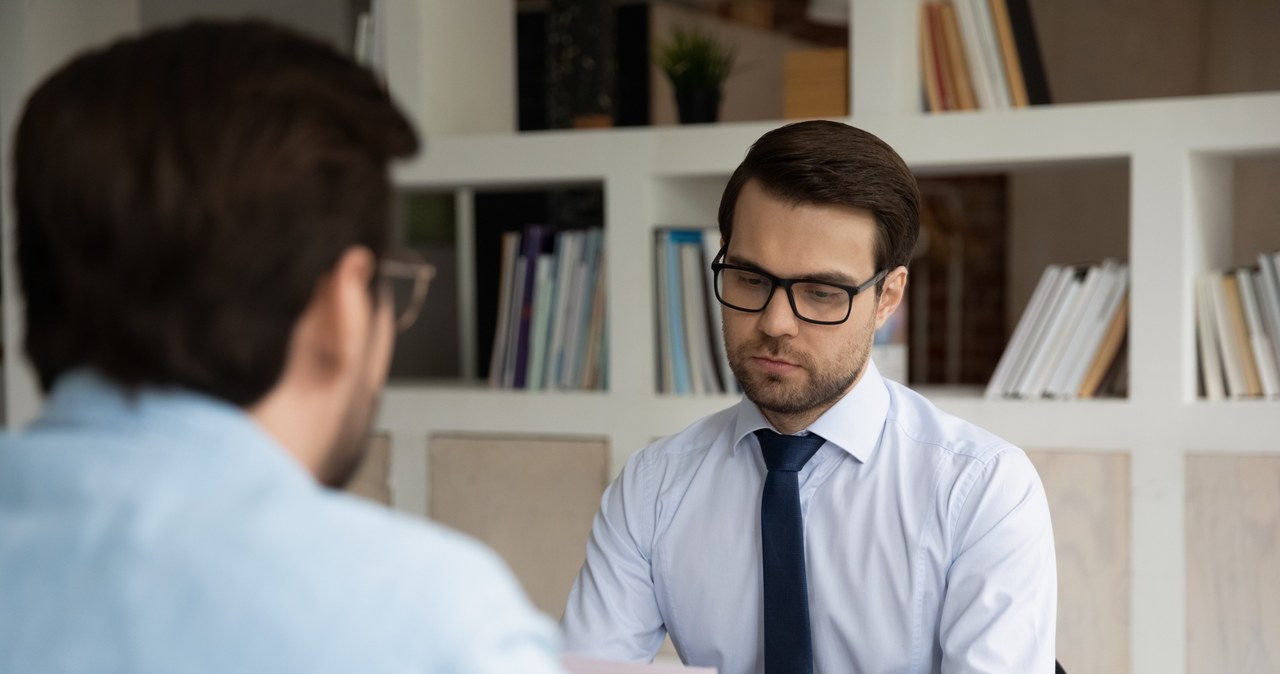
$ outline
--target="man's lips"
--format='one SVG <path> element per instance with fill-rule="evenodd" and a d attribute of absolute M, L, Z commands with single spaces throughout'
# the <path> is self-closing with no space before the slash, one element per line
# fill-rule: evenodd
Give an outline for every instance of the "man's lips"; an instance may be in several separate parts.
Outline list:
<path fill-rule="evenodd" d="M 778 373 L 785 373 L 799 368 L 799 365 L 788 361 L 768 356 L 755 356 L 752 359 L 759 367 L 769 372 Z"/>

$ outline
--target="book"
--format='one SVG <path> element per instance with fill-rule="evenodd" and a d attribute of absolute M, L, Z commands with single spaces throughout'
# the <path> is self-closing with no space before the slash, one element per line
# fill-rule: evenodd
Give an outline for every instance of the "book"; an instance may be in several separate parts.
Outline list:
<path fill-rule="evenodd" d="M 1024 80 L 1006 0 L 990 0 L 990 8 L 1000 48 L 1000 55 L 1003 66 L 1012 107 L 1023 108 L 1029 106 L 1026 85 Z"/>
<path fill-rule="evenodd" d="M 606 262 L 602 252 L 597 265 L 597 280 L 592 287 L 592 301 L 590 313 L 590 321 L 587 333 L 587 348 L 580 388 L 592 390 L 604 389 L 608 387 L 607 314 L 605 284 L 602 280 L 605 272 Z"/>
<path fill-rule="evenodd" d="M 1242 398 L 1246 396 L 1246 387 L 1243 368 L 1239 351 L 1239 343 L 1234 333 L 1234 324 L 1231 319 L 1228 307 L 1223 273 L 1212 273 L 1209 290 L 1212 295 L 1211 303 L 1214 311 L 1214 319 L 1227 387 L 1227 395 L 1232 398 Z"/>
<path fill-rule="evenodd" d="M 1121 294 L 1120 300 L 1102 337 L 1099 346 L 1080 383 L 1076 396 L 1080 398 L 1095 398 L 1102 389 L 1103 382 L 1107 374 L 1116 370 L 1116 363 L 1125 361 L 1125 354 L 1123 350 L 1126 340 L 1128 317 L 1128 294 Z"/>
<path fill-rule="evenodd" d="M 921 6 L 919 14 L 919 43 L 924 110 L 930 112 L 937 112 L 945 109 L 943 99 L 941 85 L 939 81 L 939 68 L 932 26 L 932 3 L 926 3 Z"/>
<path fill-rule="evenodd" d="M 980 31 L 975 6 L 970 0 L 946 0 L 948 6 L 953 7 L 959 30 L 960 41 L 963 46 L 964 59 L 968 66 L 967 70 L 969 79 L 972 84 L 978 108 L 985 110 L 999 109 L 997 94 L 991 87 L 993 79 L 988 70 L 988 66 L 984 57 Z"/>
<path fill-rule="evenodd" d="M 1004 397 L 1069 399 L 1123 393 L 1127 383 L 1125 369 L 1128 317 L 1128 267 L 1124 263 L 1108 260 L 1096 265 L 1049 265 L 1043 274 L 988 384 L 984 397 L 990 399 Z"/>
<path fill-rule="evenodd" d="M 1108 365 L 1115 352 L 1104 353 L 1105 342 L 1110 330 L 1121 330 L 1119 334 L 1112 336 L 1114 342 L 1111 346 L 1117 346 L 1127 327 L 1127 316 L 1119 319 L 1116 312 L 1126 310 L 1125 299 L 1127 295 L 1127 265 L 1107 260 L 1102 265 L 1097 285 L 1092 298 L 1086 306 L 1071 345 L 1061 363 L 1049 390 L 1051 396 L 1068 399 L 1077 397 L 1091 368 Z M 1098 364 L 1099 359 L 1105 359 L 1104 363 Z"/>
<path fill-rule="evenodd" d="M 1196 296 L 1197 342 L 1200 364 L 1201 382 L 1205 397 L 1212 401 L 1223 400 L 1226 395 L 1226 389 L 1215 321 L 1214 298 L 1212 286 L 1216 282 L 1213 273 L 1198 275 L 1195 286 Z"/>
<path fill-rule="evenodd" d="M 1085 357 L 1080 351 L 1080 347 L 1084 340 L 1084 334 L 1089 328 L 1091 306 L 1095 304 L 1101 292 L 1101 287 L 1107 280 L 1107 275 L 1102 267 L 1092 266 L 1087 269 L 1080 295 L 1070 314 L 1064 320 L 1064 327 L 1054 346 L 1054 350 L 1048 353 L 1049 368 L 1040 395 L 1051 397 L 1067 396 L 1065 382 L 1077 361 Z M 1075 391 L 1073 387 L 1069 395 L 1074 396 Z"/>
<path fill-rule="evenodd" d="M 1049 83 L 1045 71 L 1030 6 L 1030 0 L 1005 0 L 1014 39 L 1017 48 L 1018 58 L 1027 94 L 1028 105 L 1050 104 L 1051 100 Z"/>
<path fill-rule="evenodd" d="M 952 88 L 951 110 L 973 110 L 983 106 L 975 88 L 973 59 L 970 52 L 967 48 L 959 22 L 955 5 L 950 0 L 946 0 L 939 5 L 939 14 L 943 30 L 943 43 L 946 47 L 947 76 Z"/>
<path fill-rule="evenodd" d="M 513 296 L 516 292 L 516 261 L 520 244 L 520 236 L 518 232 L 506 232 L 501 239 L 501 248 L 499 294 L 495 324 L 493 347 L 490 360 L 489 377 L 489 386 L 498 387 L 503 386 L 503 374 L 507 357 L 509 340 L 508 335 Z"/>
<path fill-rule="evenodd" d="M 516 338 L 514 343 L 516 356 L 514 364 L 514 374 L 511 387 L 521 389 L 526 388 L 530 357 L 529 343 L 536 292 L 536 275 L 538 268 L 538 260 L 543 248 L 543 241 L 548 232 L 548 228 L 542 225 L 528 225 L 522 233 L 522 258 L 525 262 L 520 309 Z"/>
<path fill-rule="evenodd" d="M 556 256 L 550 253 L 541 253 L 536 260 L 534 304 L 531 316 L 525 389 L 540 390 L 546 387 L 546 357 L 549 338 L 553 299 L 555 292 Z"/>
<path fill-rule="evenodd" d="M 572 314 L 571 304 L 576 287 L 574 283 L 578 262 L 578 243 L 583 233 L 577 230 L 566 230 L 556 233 L 556 261 L 555 289 L 550 318 L 550 331 L 546 353 L 545 375 L 542 388 L 560 388 L 561 371 L 565 365 L 564 357 L 570 318 Z"/>
<path fill-rule="evenodd" d="M 581 319 L 578 325 L 577 354 L 570 377 L 571 385 L 593 388 L 582 383 L 594 379 L 586 375 L 586 369 L 593 358 L 604 358 L 599 352 L 605 339 L 602 327 L 593 332 L 594 321 L 604 319 L 606 288 L 604 234 L 601 228 L 588 229 L 587 248 L 585 254 L 586 268 L 584 272 L 585 281 L 582 292 Z M 607 375 L 607 369 L 602 374 Z"/>
<path fill-rule="evenodd" d="M 1043 273 L 1022 316 L 1017 323 L 1014 332 L 989 381 L 984 397 L 991 399 L 1010 395 L 1021 373 L 1038 338 L 1049 309 L 1061 287 L 1065 269 L 1059 265 L 1048 265 Z"/>
<path fill-rule="evenodd" d="M 1068 317 L 1076 311 L 1077 302 L 1084 285 L 1087 268 L 1075 268 L 1070 271 L 1061 293 L 1054 303 L 1038 344 L 1028 360 L 1027 367 L 1014 390 L 1015 395 L 1020 398 L 1034 398 L 1042 395 L 1052 363 L 1050 354 L 1057 353 L 1068 324 Z"/>
<path fill-rule="evenodd" d="M 1010 97 L 996 30 L 990 9 L 989 0 L 961 0 L 969 4 L 974 15 L 978 36 L 978 49 L 983 62 L 982 72 L 989 80 L 988 84 L 995 101 L 995 109 L 1007 109 L 1011 107 Z"/>
<path fill-rule="evenodd" d="M 671 245 L 665 231 L 661 230 L 655 232 L 654 260 L 655 280 L 656 322 L 657 333 L 655 342 L 657 349 L 657 390 L 662 393 L 675 393 L 675 382 L 673 352 L 673 342 L 668 307 L 670 302 L 667 248 Z"/>
<path fill-rule="evenodd" d="M 1246 321 L 1243 298 L 1237 277 L 1233 272 L 1224 274 L 1221 281 L 1223 290 L 1222 297 L 1230 326 L 1231 342 L 1230 346 L 1235 360 L 1240 366 L 1242 384 L 1241 397 L 1257 397 L 1262 395 L 1262 388 L 1257 366 L 1250 341 L 1249 331 Z"/>
<path fill-rule="evenodd" d="M 1256 367 L 1262 395 L 1269 398 L 1280 397 L 1280 371 L 1277 371 L 1270 340 L 1264 329 L 1255 290 L 1255 271 L 1247 268 L 1239 268 L 1235 273 L 1253 360 Z"/>
<path fill-rule="evenodd" d="M 1257 290 L 1256 295 L 1259 303 L 1264 325 L 1272 347 L 1274 361 L 1280 364 L 1280 271 L 1277 267 L 1277 261 L 1272 254 L 1263 253 L 1258 256 L 1259 273 L 1256 280 Z"/>
<path fill-rule="evenodd" d="M 517 345 L 521 338 L 521 317 L 524 311 L 524 304 L 522 299 L 525 293 L 528 261 L 525 257 L 519 256 L 516 261 L 514 286 L 512 295 L 511 312 L 507 325 L 506 348 L 507 356 L 504 363 L 502 383 L 503 388 L 516 388 L 517 355 Z"/>

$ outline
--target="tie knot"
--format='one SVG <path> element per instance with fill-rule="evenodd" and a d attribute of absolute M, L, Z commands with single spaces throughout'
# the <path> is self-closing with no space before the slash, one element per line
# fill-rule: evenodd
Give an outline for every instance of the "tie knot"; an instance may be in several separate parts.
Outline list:
<path fill-rule="evenodd" d="M 769 429 L 761 429 L 754 432 L 760 443 L 762 455 L 769 471 L 798 472 L 826 441 L 821 437 L 812 433 L 803 436 L 783 435 Z"/>

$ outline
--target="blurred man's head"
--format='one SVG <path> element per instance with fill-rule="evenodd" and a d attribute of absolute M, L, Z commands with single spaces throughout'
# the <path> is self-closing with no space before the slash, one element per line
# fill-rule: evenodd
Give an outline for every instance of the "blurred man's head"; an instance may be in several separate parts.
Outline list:
<path fill-rule="evenodd" d="M 414 130 L 371 73 L 324 44 L 263 23 L 194 23 L 134 38 L 82 55 L 56 72 L 33 93 L 19 122 L 14 156 L 18 265 L 26 303 L 26 350 L 46 391 L 71 369 L 89 367 L 125 386 L 177 386 L 205 393 L 285 424 L 308 396 L 328 395 L 323 409 L 339 418 L 305 420 L 323 431 L 269 427 L 287 446 L 300 434 L 328 446 L 311 466 L 322 482 L 339 483 L 358 461 L 361 444 L 385 373 L 393 332 L 390 307 L 379 289 L 378 267 L 388 248 L 391 195 L 387 164 L 418 149 Z M 287 404 L 272 397 L 283 390 L 297 394 Z"/>

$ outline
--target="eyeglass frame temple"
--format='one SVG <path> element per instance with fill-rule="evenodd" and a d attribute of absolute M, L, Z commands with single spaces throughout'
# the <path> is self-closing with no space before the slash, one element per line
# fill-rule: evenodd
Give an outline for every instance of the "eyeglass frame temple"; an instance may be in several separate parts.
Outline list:
<path fill-rule="evenodd" d="M 414 324 L 419 315 L 429 289 L 430 282 L 437 273 L 435 266 L 423 261 L 412 262 L 392 259 L 385 259 L 380 262 L 381 271 L 390 275 L 413 280 L 414 284 L 413 292 L 410 303 L 404 314 L 396 317 L 396 326 L 398 331 L 403 331 Z"/>

